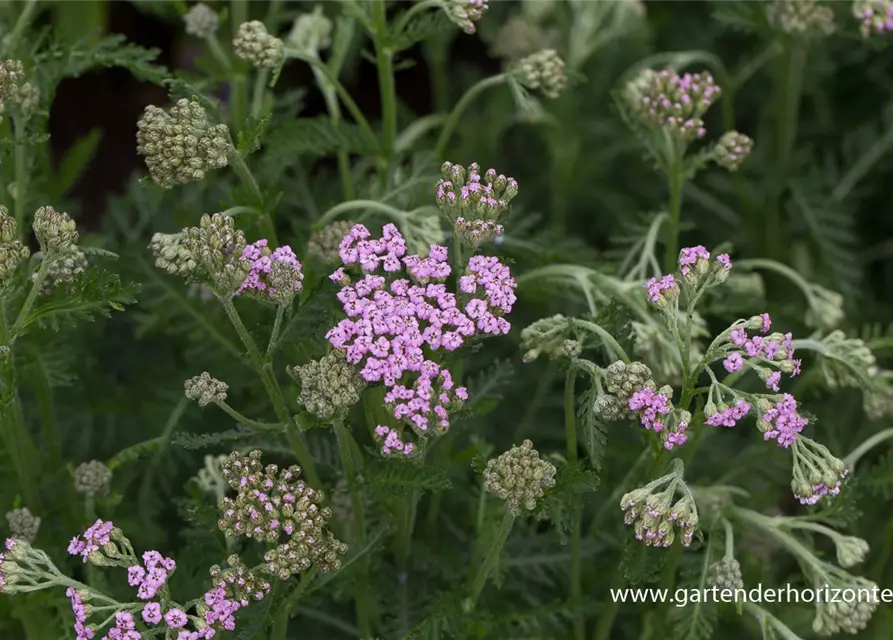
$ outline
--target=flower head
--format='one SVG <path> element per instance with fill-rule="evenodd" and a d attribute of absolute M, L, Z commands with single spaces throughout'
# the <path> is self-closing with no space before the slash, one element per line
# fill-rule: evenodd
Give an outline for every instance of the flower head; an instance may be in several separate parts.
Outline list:
<path fill-rule="evenodd" d="M 496 458 L 489 461 L 484 471 L 484 488 L 507 502 L 510 510 L 517 517 L 525 510 L 534 511 L 538 500 L 544 496 L 545 491 L 554 486 L 556 470 L 555 466 L 541 458 L 530 440 L 526 440 L 520 445 L 512 448 Z"/>
<path fill-rule="evenodd" d="M 628 106 L 638 121 L 647 127 L 663 129 L 686 144 L 705 135 L 706 131 L 702 117 L 712 104 L 721 94 L 720 88 L 708 72 L 678 74 L 675 70 L 669 69 L 658 71 L 646 69 L 627 85 L 624 91 L 624 97 Z"/>
<path fill-rule="evenodd" d="M 765 411 L 761 411 L 758 420 L 758 425 L 764 436 L 764 440 L 775 439 L 780 447 L 790 447 L 797 439 L 799 434 L 808 423 L 807 419 L 799 415 L 797 411 L 797 401 L 789 394 L 783 394 L 781 399 Z"/>
<path fill-rule="evenodd" d="M 356 368 L 347 363 L 343 352 L 335 351 L 321 359 L 312 361 L 308 364 L 291 368 L 287 371 L 292 377 L 300 381 L 301 390 L 298 402 L 310 413 L 323 420 L 329 420 L 338 412 L 349 408 L 358 402 L 365 383 Z"/>
<path fill-rule="evenodd" d="M 344 220 L 338 220 L 327 225 L 311 236 L 308 245 L 308 250 L 309 254 L 325 264 L 332 264 L 339 261 L 339 248 L 342 241 L 356 224 L 355 222 Z"/>
<path fill-rule="evenodd" d="M 503 227 L 497 222 L 501 215 L 507 211 L 510 202 L 518 194 L 518 183 L 512 178 L 498 173 L 492 168 L 485 172 L 482 183 L 479 165 L 473 162 L 467 169 L 459 165 L 445 162 L 440 169 L 444 177 L 436 184 L 436 203 L 454 225 L 456 234 L 474 250 L 490 240 L 503 234 Z"/>
<path fill-rule="evenodd" d="M 108 493 L 113 475 L 111 470 L 104 463 L 94 460 L 79 465 L 75 470 L 74 475 L 74 480 L 75 490 L 80 493 L 90 496 L 101 496 Z"/>
<path fill-rule="evenodd" d="M 716 163 L 721 166 L 732 172 L 736 171 L 751 152 L 753 148 L 753 140 L 747 136 L 736 131 L 730 131 L 723 134 L 713 150 L 713 158 Z"/>
<path fill-rule="evenodd" d="M 191 400 L 197 401 L 200 407 L 204 407 L 209 404 L 222 402 L 226 402 L 228 385 L 224 382 L 210 376 L 207 371 L 203 373 L 187 380 L 184 384 L 185 396 Z"/>
<path fill-rule="evenodd" d="M 552 99 L 557 99 L 567 86 L 567 78 L 564 61 L 554 49 L 544 49 L 520 60 L 514 67 L 514 74 L 522 85 L 531 90 L 541 90 L 544 95 Z"/>
<path fill-rule="evenodd" d="M 771 26 L 780 31 L 791 35 L 810 36 L 826 36 L 832 34 L 836 27 L 834 13 L 831 8 L 813 0 L 776 0 L 766 6 L 766 15 Z"/>
<path fill-rule="evenodd" d="M 848 472 L 844 463 L 830 453 L 826 447 L 808 438 L 802 436 L 793 443 L 793 452 L 794 456 L 792 488 L 794 494 L 801 504 L 810 505 L 817 503 L 821 498 L 827 495 L 833 496 L 839 494 L 843 479 L 847 476 Z"/>
<path fill-rule="evenodd" d="M 30 255 L 30 250 L 19 240 L 17 226 L 14 218 L 8 215 L 8 209 L 0 204 L 0 289 L 7 285 L 13 278 L 19 267 L 27 261 Z"/>
<path fill-rule="evenodd" d="M 183 230 L 181 242 L 183 247 L 195 261 L 196 267 L 191 276 L 199 281 L 212 285 L 220 294 L 232 294 L 239 290 L 251 271 L 251 262 L 243 256 L 247 245 L 243 232 L 236 228 L 233 218 L 224 214 L 217 213 L 210 215 L 206 214 L 202 216 L 197 227 L 190 227 Z"/>
<path fill-rule="evenodd" d="M 206 5 L 202 3 L 198 3 L 190 8 L 190 9 L 183 17 L 186 33 L 201 38 L 206 38 L 210 37 L 217 31 L 219 24 L 219 19 L 217 13 Z"/>
<path fill-rule="evenodd" d="M 316 5 L 312 13 L 303 13 L 296 18 L 287 39 L 289 46 L 311 57 L 318 57 L 320 52 L 331 46 L 331 36 L 333 28 L 333 23 L 324 13 L 321 5 Z"/>
<path fill-rule="evenodd" d="M 863 38 L 868 38 L 872 36 L 884 36 L 893 31 L 893 2 L 889 0 L 856 0 L 852 6 L 853 15 L 861 21 L 860 30 Z"/>
<path fill-rule="evenodd" d="M 467 34 L 471 35 L 476 32 L 476 23 L 488 9 L 488 4 L 487 0 L 444 0 L 441 6 L 448 17 L 452 22 L 458 26 Z"/>
<path fill-rule="evenodd" d="M 40 528 L 41 518 L 34 516 L 28 508 L 19 508 L 6 513 L 6 518 L 9 528 L 12 537 L 30 543 L 34 541 Z"/>
<path fill-rule="evenodd" d="M 680 466 L 672 472 L 644 486 L 626 494 L 621 499 L 621 508 L 624 513 L 624 523 L 633 526 L 636 538 L 648 546 L 670 547 L 678 533 L 682 535 L 683 546 L 689 546 L 699 522 L 697 508 L 689 490 L 682 479 Z M 674 497 L 678 490 L 683 496 L 674 502 Z"/>
<path fill-rule="evenodd" d="M 233 45 L 236 56 L 242 59 L 250 61 L 255 67 L 274 67 L 279 64 L 284 55 L 284 44 L 280 39 L 270 34 L 262 22 L 254 20 L 240 25 L 236 36 L 233 41 Z"/>
<path fill-rule="evenodd" d="M 271 251 L 266 240 L 262 239 L 252 244 L 246 245 L 242 252 L 242 258 L 248 264 L 249 272 L 237 291 L 237 295 L 249 293 L 272 299 L 279 304 L 289 306 L 296 294 L 301 291 L 304 276 L 301 270 L 301 264 L 291 248 L 285 245 Z"/>
<path fill-rule="evenodd" d="M 146 158 L 146 164 L 154 183 L 168 190 L 176 185 L 201 180 L 209 170 L 225 167 L 228 163 L 228 155 L 231 150 L 228 127 L 222 124 L 212 125 L 205 110 L 198 102 L 181 99 L 167 112 L 153 105 L 147 106 L 143 115 L 139 121 L 137 134 L 138 152 Z"/>

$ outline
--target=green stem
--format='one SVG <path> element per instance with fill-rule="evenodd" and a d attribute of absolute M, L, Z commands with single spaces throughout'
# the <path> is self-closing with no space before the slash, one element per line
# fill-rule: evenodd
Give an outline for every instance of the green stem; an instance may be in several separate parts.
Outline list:
<path fill-rule="evenodd" d="M 13 120 L 14 128 L 14 143 L 15 147 L 14 156 L 15 184 L 15 210 L 14 217 L 20 234 L 24 234 L 25 224 L 25 202 L 28 184 L 26 146 L 24 141 L 26 120 L 22 117 L 17 115 Z"/>
<path fill-rule="evenodd" d="M 350 435 L 344 425 L 340 416 L 333 425 L 343 468 L 347 479 L 353 516 L 354 538 L 354 544 L 361 549 L 366 543 L 366 535 L 364 505 L 359 485 L 350 443 Z M 372 638 L 371 631 L 368 593 L 366 587 L 368 580 L 368 564 L 364 558 L 360 569 L 361 575 L 357 577 L 355 584 L 355 605 L 357 621 L 357 625 L 360 631 L 360 639 Z"/>
<path fill-rule="evenodd" d="M 615 356 L 626 362 L 628 365 L 631 361 L 628 355 L 613 336 L 609 332 L 599 325 L 593 322 L 577 319 L 572 320 L 573 325 L 590 331 L 598 335 L 606 345 L 614 352 Z"/>
<path fill-rule="evenodd" d="M 276 423 L 266 423 L 253 420 L 245 416 L 225 402 L 216 402 L 215 404 L 228 415 L 241 424 L 245 426 L 256 430 L 269 432 L 274 431 L 281 431 L 287 425 Z"/>
<path fill-rule="evenodd" d="M 282 324 L 286 310 L 286 306 L 282 304 L 278 304 L 274 324 L 270 337 L 265 355 L 265 361 L 271 361 L 273 353 L 278 345 L 279 338 L 281 331 Z"/>
<path fill-rule="evenodd" d="M 35 281 L 33 282 L 29 293 L 18 314 L 8 337 L 10 347 L 13 344 L 26 325 L 29 315 L 47 275 L 48 256 L 45 253 L 42 257 Z"/>
<path fill-rule="evenodd" d="M 331 121 L 337 127 L 342 121 L 340 106 L 337 97 L 337 93 L 319 69 L 315 65 L 312 69 L 317 83 L 323 95 Z M 356 196 L 351 173 L 349 154 L 345 149 L 339 149 L 337 153 L 339 172 L 345 201 L 353 200 Z"/>
<path fill-rule="evenodd" d="M 610 637 L 619 606 L 619 599 L 615 598 L 608 598 L 606 609 L 601 612 L 595 632 L 593 636 L 593 640 L 608 640 Z M 626 582 L 623 573 L 622 565 L 619 561 L 615 569 L 609 592 L 623 589 Z"/>
<path fill-rule="evenodd" d="M 264 200 L 263 195 L 257 182 L 241 155 L 234 147 L 229 155 L 229 160 L 230 164 L 244 186 L 255 200 L 255 204 L 262 210 L 259 220 L 262 234 L 274 245 L 278 244 L 275 225 L 268 211 L 264 211 Z"/>
<path fill-rule="evenodd" d="M 379 85 L 381 97 L 381 105 L 383 124 L 382 161 L 383 165 L 380 177 L 380 183 L 383 188 L 388 185 L 395 145 L 397 126 L 397 102 L 393 63 L 393 51 L 390 47 L 387 18 L 387 0 L 373 0 L 373 12 L 374 36 Z"/>
<path fill-rule="evenodd" d="M 893 437 L 893 428 L 888 428 L 874 435 L 867 439 L 846 456 L 843 461 L 848 469 L 852 471 L 860 459 L 873 448 L 879 444 Z"/>
<path fill-rule="evenodd" d="M 405 28 L 408 24 L 410 19 L 417 14 L 430 8 L 441 6 L 441 0 L 422 0 L 422 1 L 414 3 L 408 10 L 401 15 L 394 28 L 394 32 L 398 34 L 402 33 Z"/>
<path fill-rule="evenodd" d="M 231 128 L 236 131 L 240 131 L 246 118 L 248 99 L 246 88 L 246 77 L 244 72 L 239 72 L 232 76 L 230 84 Z M 248 13 L 247 0 L 231 0 L 230 5 L 231 15 L 232 39 L 237 36 L 240 25 L 248 21 Z"/>
<path fill-rule="evenodd" d="M 274 621 L 274 628 L 271 635 L 271 640 L 286 640 L 288 623 L 290 617 L 297 607 L 297 605 L 316 573 L 316 568 L 311 568 L 301 575 L 300 581 L 293 591 L 289 594 L 276 615 L 276 621 Z"/>
<path fill-rule="evenodd" d="M 221 66 L 227 73 L 231 73 L 232 69 L 232 64 L 229 57 L 223 49 L 218 38 L 217 39 L 216 33 L 212 33 L 211 35 L 204 39 L 209 51 L 211 55 Z"/>
<path fill-rule="evenodd" d="M 227 315 L 246 349 L 253 365 L 260 377 L 270 400 L 278 420 L 286 425 L 286 436 L 307 478 L 309 484 L 317 487 L 321 486 L 315 464 L 309 452 L 305 439 L 289 413 L 285 399 L 270 365 L 265 363 L 263 357 L 240 317 L 231 299 L 227 298 L 221 298 L 221 302 Z"/>
<path fill-rule="evenodd" d="M 578 452 L 575 403 L 575 386 L 577 374 L 577 368 L 571 365 L 566 373 L 564 402 L 566 441 L 568 464 L 576 465 L 578 458 Z M 578 500 L 574 504 L 571 529 L 570 599 L 577 603 L 582 597 L 582 567 L 580 558 L 581 550 L 582 516 L 582 503 Z M 574 622 L 574 640 L 583 640 L 585 636 L 585 620 L 583 616 L 577 615 Z"/>
<path fill-rule="evenodd" d="M 485 79 L 472 86 L 462 97 L 453 109 L 446 121 L 436 144 L 435 151 L 435 160 L 442 160 L 446 151 L 446 147 L 464 112 L 470 104 L 477 96 L 488 88 L 502 84 L 506 81 L 508 76 L 503 73 Z"/>
<path fill-rule="evenodd" d="M 502 521 L 491 546 L 487 554 L 479 568 L 471 585 L 470 592 L 470 596 L 467 605 L 472 610 L 489 576 L 499 559 L 502 550 L 507 540 L 514 522 L 515 518 L 510 509 L 507 507 Z"/>
<path fill-rule="evenodd" d="M 669 212 L 668 229 L 664 269 L 665 273 L 674 273 L 679 251 L 679 235 L 683 181 L 681 163 L 677 160 L 670 168 L 668 177 L 669 185 Z"/>
<path fill-rule="evenodd" d="M 18 18 L 13 29 L 8 38 L 5 44 L 5 53 L 11 57 L 14 53 L 19 40 L 29 25 L 34 15 L 37 5 L 37 0 L 28 0 Z"/>
<path fill-rule="evenodd" d="M 256 71 L 251 104 L 251 117 L 256 120 L 260 118 L 263 108 L 263 104 L 266 90 L 266 86 L 269 81 L 270 72 L 270 68 L 262 68 Z"/>

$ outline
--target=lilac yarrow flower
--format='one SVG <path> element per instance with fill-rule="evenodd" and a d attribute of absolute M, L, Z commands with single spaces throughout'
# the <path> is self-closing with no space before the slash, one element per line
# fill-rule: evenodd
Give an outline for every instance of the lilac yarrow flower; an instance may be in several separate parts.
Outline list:
<path fill-rule="evenodd" d="M 303 278 L 302 267 L 292 249 L 286 245 L 279 247 L 271 252 L 266 239 L 262 239 L 250 244 L 246 245 L 242 252 L 242 259 L 247 262 L 250 268 L 248 274 L 237 291 L 237 295 L 247 293 L 262 294 L 281 302 L 290 302 L 294 295 L 301 291 Z"/>
<path fill-rule="evenodd" d="M 767 313 L 762 313 L 734 326 L 728 333 L 728 342 L 744 351 L 731 350 L 723 361 L 724 368 L 730 373 L 740 371 L 745 363 L 745 357 L 776 367 L 777 371 L 751 364 L 756 369 L 768 389 L 778 392 L 782 372 L 788 373 L 793 377 L 801 372 L 801 360 L 793 358 L 794 350 L 792 335 L 776 333 L 768 336 L 749 336 L 746 329 L 759 330 L 765 335 L 771 327 L 771 316 Z"/>
<path fill-rule="evenodd" d="M 86 609 L 80 592 L 70 586 L 66 591 L 66 595 L 70 600 L 71 607 L 75 617 L 74 629 L 76 634 L 76 640 L 92 640 L 95 636 L 95 630 L 92 625 L 86 625 L 87 617 Z"/>
<path fill-rule="evenodd" d="M 733 427 L 751 411 L 751 404 L 739 398 L 734 405 L 717 410 L 714 405 L 712 412 L 709 408 L 710 404 L 705 411 L 706 419 L 705 424 L 716 427 L 720 426 L 729 427 Z"/>
<path fill-rule="evenodd" d="M 697 271 L 704 272 L 710 259 L 710 254 L 705 247 L 698 245 L 699 246 L 683 248 L 680 252 L 679 261 L 680 271 L 684 277 L 688 277 L 692 267 L 696 267 Z"/>
<path fill-rule="evenodd" d="M 852 9 L 853 15 L 861 21 L 860 30 L 863 38 L 868 38 L 873 35 L 883 36 L 893 31 L 893 0 L 856 0 L 853 4 Z"/>
<path fill-rule="evenodd" d="M 691 414 L 686 411 L 675 411 L 671 402 L 672 387 L 666 386 L 656 392 L 652 387 L 645 387 L 632 393 L 628 401 L 628 409 L 635 414 L 644 428 L 660 434 L 664 448 L 670 450 L 685 443 L 688 438 L 686 432 L 691 419 Z"/>
<path fill-rule="evenodd" d="M 669 274 L 658 278 L 652 278 L 647 281 L 644 286 L 648 291 L 648 297 L 649 301 L 660 304 L 664 303 L 667 299 L 678 294 L 678 283 L 673 275 Z"/>
<path fill-rule="evenodd" d="M 455 234 L 474 249 L 493 238 L 503 235 L 504 229 L 497 221 L 508 208 L 510 202 L 518 194 L 518 183 L 512 178 L 498 173 L 492 168 L 486 171 L 482 183 L 479 164 L 473 163 L 467 168 L 446 161 L 440 169 L 444 177 L 437 183 L 435 192 L 437 205 L 454 225 Z"/>
<path fill-rule="evenodd" d="M 149 602 L 144 607 L 141 615 L 144 621 L 148 624 L 156 625 L 161 622 L 162 618 L 161 605 L 157 602 Z"/>
<path fill-rule="evenodd" d="M 468 391 L 454 386 L 450 372 L 426 356 L 425 349 L 454 351 L 476 334 L 499 334 L 508 332 L 510 325 L 502 316 L 513 308 L 516 284 L 507 267 L 494 258 L 475 256 L 469 260 L 465 274 L 460 280 L 461 300 L 443 284 L 451 273 L 446 247 L 431 245 L 428 256 L 406 255 L 405 240 L 393 224 L 384 226 L 382 239 L 373 239 L 364 225 L 356 225 L 342 243 L 341 256 L 345 266 L 335 271 L 329 278 L 343 285 L 337 296 L 347 317 L 325 334 L 332 347 L 344 352 L 346 361 L 358 367 L 365 382 L 384 384 L 389 390 L 385 400 L 394 417 L 411 427 L 419 437 L 427 437 L 434 431 L 441 433 L 449 428 L 449 410 L 460 407 Z M 406 444 L 399 434 L 388 428 L 377 431 L 385 453 L 395 450 L 407 453 Z M 354 283 L 344 270 L 351 265 L 359 265 L 364 274 Z M 410 277 L 391 279 L 373 272 L 380 266 L 393 277 L 404 267 Z"/>
<path fill-rule="evenodd" d="M 135 628 L 135 621 L 132 613 L 125 611 L 115 613 L 115 626 L 108 631 L 108 634 L 101 640 L 141 640 L 141 634 Z"/>
<path fill-rule="evenodd" d="M 791 394 L 783 394 L 781 399 L 767 409 L 760 412 L 758 425 L 764 436 L 764 440 L 774 439 L 780 447 L 789 448 L 797 439 L 799 434 L 807 425 L 809 421 L 797 412 L 798 407 L 796 399 Z"/>
<path fill-rule="evenodd" d="M 88 557 L 92 552 L 97 552 L 104 546 L 110 543 L 112 533 L 114 526 L 111 521 L 103 521 L 99 519 L 84 532 L 82 541 L 78 535 L 72 539 L 67 550 L 70 555 L 80 555 L 85 563 L 88 561 Z"/>
<path fill-rule="evenodd" d="M 128 582 L 130 586 L 138 587 L 137 597 L 143 600 L 149 600 L 155 597 L 160 589 L 164 586 L 170 575 L 176 569 L 176 564 L 173 559 L 162 556 L 159 552 L 151 550 L 142 554 L 143 565 L 134 565 L 128 568 Z"/>
<path fill-rule="evenodd" d="M 793 477 L 791 485 L 794 495 L 802 505 L 814 505 L 824 496 L 835 496 L 839 494 L 843 480 L 848 476 L 848 470 L 844 462 L 837 458 L 824 446 L 809 438 L 803 437 L 793 443 L 794 462 L 793 467 Z"/>
<path fill-rule="evenodd" d="M 626 86 L 625 93 L 626 99 L 635 116 L 645 125 L 664 129 L 686 143 L 704 136 L 706 131 L 702 117 L 712 104 L 721 94 L 721 89 L 708 72 L 680 74 L 673 69 L 665 69 L 658 72 L 647 68 Z"/>
<path fill-rule="evenodd" d="M 621 499 L 621 508 L 624 513 L 624 523 L 633 526 L 636 539 L 648 546 L 667 547 L 672 545 L 678 533 L 682 535 L 683 546 L 690 546 L 699 521 L 696 505 L 679 474 L 671 473 L 626 494 Z M 682 497 L 674 502 L 674 497 L 677 491 L 682 491 Z"/>

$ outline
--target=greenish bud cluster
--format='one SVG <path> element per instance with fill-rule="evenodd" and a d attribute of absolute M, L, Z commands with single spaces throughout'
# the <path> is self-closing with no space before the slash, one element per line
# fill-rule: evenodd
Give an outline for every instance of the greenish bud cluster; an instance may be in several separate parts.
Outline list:
<path fill-rule="evenodd" d="M 217 30 L 219 26 L 219 17 L 215 11 L 203 3 L 198 3 L 192 7 L 183 17 L 186 33 L 203 39 L 212 36 Z"/>
<path fill-rule="evenodd" d="M 629 402 L 632 395 L 643 388 L 656 388 L 652 373 L 649 367 L 640 362 L 635 362 L 628 364 L 622 361 L 615 361 L 604 370 L 604 378 L 607 393 L 601 394 L 594 400 L 593 411 L 604 420 L 613 421 L 633 418 L 633 413 L 629 408 Z"/>
<path fill-rule="evenodd" d="M 565 342 L 572 340 L 572 322 L 563 315 L 557 314 L 536 321 L 521 331 L 521 345 L 525 352 L 523 360 L 530 363 L 541 355 L 545 355 L 552 360 L 561 357 L 567 357 L 565 350 Z"/>
<path fill-rule="evenodd" d="M 455 226 L 455 233 L 474 249 L 495 237 L 503 234 L 503 227 L 498 222 L 499 217 L 506 212 L 511 201 L 518 194 L 518 183 L 512 178 L 498 173 L 492 168 L 486 171 L 481 182 L 480 166 L 474 162 L 466 168 L 446 161 L 441 167 L 443 178 L 436 184 L 436 201 L 439 208 Z"/>
<path fill-rule="evenodd" d="M 53 252 L 66 252 L 76 246 L 79 236 L 75 223 L 66 212 L 57 212 L 52 206 L 45 206 L 39 208 L 35 213 L 33 225 L 33 229 L 42 249 L 45 254 Z"/>
<path fill-rule="evenodd" d="M 255 20 L 241 24 L 233 43 L 235 54 L 240 58 L 251 62 L 254 67 L 276 67 L 284 57 L 284 45 L 282 41 L 269 33 L 263 23 Z"/>
<path fill-rule="evenodd" d="M 91 497 L 102 496 L 108 493 L 113 475 L 111 470 L 103 463 L 99 461 L 94 460 L 89 462 L 80 464 L 74 471 L 74 483 L 76 491 Z"/>
<path fill-rule="evenodd" d="M 520 446 L 516 446 L 496 458 L 489 461 L 484 471 L 484 488 L 506 501 L 510 510 L 516 517 L 522 514 L 522 510 L 533 511 L 536 507 L 538 500 L 544 496 L 546 490 L 555 486 L 555 475 L 557 471 L 554 465 L 539 458 L 539 454 L 530 440 L 525 440 Z"/>
<path fill-rule="evenodd" d="M 736 131 L 730 131 L 723 134 L 714 148 L 713 153 L 713 158 L 716 163 L 721 166 L 732 172 L 736 171 L 752 151 L 754 143 L 752 139 L 747 136 Z"/>
<path fill-rule="evenodd" d="M 836 292 L 814 284 L 810 288 L 810 294 L 808 298 L 809 304 L 805 318 L 806 323 L 810 328 L 831 329 L 839 325 L 845 317 L 844 308 L 844 299 L 842 295 Z"/>
<path fill-rule="evenodd" d="M 197 401 L 201 408 L 213 403 L 221 403 L 226 401 L 228 386 L 227 384 L 210 376 L 207 372 L 203 373 L 187 380 L 184 384 L 185 396 L 191 400 Z"/>
<path fill-rule="evenodd" d="M 879 371 L 876 356 L 863 340 L 856 338 L 848 338 L 842 330 L 834 330 L 821 340 L 826 350 L 824 355 L 818 359 L 819 368 L 828 386 L 833 389 L 864 386 L 867 379 L 873 378 Z"/>
<path fill-rule="evenodd" d="M 514 72 L 519 82 L 530 90 L 541 90 L 548 98 L 555 99 L 566 89 L 567 79 L 564 61 L 554 49 L 545 49 L 528 56 L 518 62 Z"/>
<path fill-rule="evenodd" d="M 17 227 L 15 219 L 8 215 L 8 210 L 0 204 L 0 289 L 9 284 L 19 267 L 28 260 L 31 251 L 19 240 Z"/>
<path fill-rule="evenodd" d="M 308 251 L 310 255 L 316 258 L 321 262 L 327 264 L 334 264 L 340 261 L 339 248 L 342 241 L 348 234 L 356 223 L 353 221 L 339 220 L 328 224 L 319 231 L 312 235 L 308 243 Z"/>
<path fill-rule="evenodd" d="M 547 30 L 528 17 L 521 15 L 517 15 L 508 19 L 501 28 L 491 49 L 492 56 L 511 61 L 515 61 L 542 50 L 553 48 L 558 44 L 559 38 L 558 32 L 554 28 Z"/>
<path fill-rule="evenodd" d="M 203 215 L 198 226 L 184 229 L 182 233 L 182 246 L 194 259 L 198 268 L 192 273 L 196 279 L 211 285 L 221 294 L 232 294 L 241 286 L 250 271 L 250 263 L 241 258 L 246 245 L 244 233 L 236 227 L 232 217 L 219 213 L 211 215 Z"/>
<path fill-rule="evenodd" d="M 183 243 L 183 237 L 182 233 L 172 234 L 155 233 L 152 238 L 149 247 L 155 258 L 155 266 L 169 274 L 187 279 L 191 278 L 197 269 L 197 264 L 193 256 L 185 247 Z"/>
<path fill-rule="evenodd" d="M 89 264 L 85 254 L 75 246 L 65 251 L 58 253 L 51 259 L 47 263 L 44 279 L 40 291 L 41 295 L 48 295 L 61 286 L 68 285 L 87 270 Z M 31 277 L 36 284 L 38 278 L 38 274 L 34 273 Z"/>
<path fill-rule="evenodd" d="M 481 18 L 488 8 L 487 0 L 443 0 L 441 5 L 445 13 L 449 19 L 467 34 L 471 35 L 477 32 L 475 23 Z"/>
<path fill-rule="evenodd" d="M 343 353 L 335 350 L 321 359 L 312 361 L 308 364 L 289 368 L 286 372 L 301 383 L 301 391 L 297 402 L 309 412 L 322 420 L 330 420 L 338 413 L 352 406 L 358 402 L 365 383 L 358 370 L 347 362 Z"/>
<path fill-rule="evenodd" d="M 317 5 L 312 13 L 303 13 L 295 20 L 287 38 L 288 46 L 312 57 L 318 57 L 319 52 L 323 51 L 331 46 L 331 36 L 333 29 L 332 21 L 323 13 L 322 5 Z"/>
<path fill-rule="evenodd" d="M 835 544 L 836 554 L 838 562 L 842 567 L 847 568 L 852 567 L 863 562 L 870 550 L 868 543 L 863 539 L 853 536 L 838 535 L 831 537 Z"/>
<path fill-rule="evenodd" d="M 267 551 L 264 557 L 266 572 L 284 579 L 307 570 L 313 566 L 322 572 L 335 571 L 341 566 L 340 558 L 347 550 L 347 546 L 337 540 L 325 527 L 332 514 L 330 508 L 322 507 L 324 494 L 310 487 L 299 478 L 301 469 L 294 465 L 280 471 L 277 465 L 261 466 L 261 451 L 255 450 L 246 456 L 234 451 L 222 465 L 222 475 L 237 494 L 234 498 L 224 497 L 219 504 L 222 516 L 217 525 L 228 537 L 249 537 L 269 545 L 280 543 Z"/>
<path fill-rule="evenodd" d="M 6 518 L 10 532 L 12 538 L 30 543 L 36 538 L 40 527 L 41 518 L 34 516 L 28 508 L 19 508 L 6 513 Z"/>
<path fill-rule="evenodd" d="M 820 635 L 829 636 L 841 633 L 856 634 L 866 628 L 879 604 L 878 598 L 874 595 L 878 587 L 874 582 L 865 578 L 850 575 L 842 571 L 834 571 L 830 576 L 827 586 L 824 581 L 816 584 L 816 588 L 847 589 L 856 594 L 853 602 L 847 602 L 842 598 L 835 598 L 833 602 L 819 602 L 816 609 L 816 615 L 813 622 L 813 630 Z"/>
<path fill-rule="evenodd" d="M 223 124 L 212 125 L 205 109 L 196 101 L 181 99 L 167 112 L 153 105 L 148 105 L 138 123 L 137 141 L 139 153 L 145 157 L 147 167 L 154 182 L 163 188 L 169 189 L 176 185 L 202 180 L 208 171 L 228 166 L 228 155 L 232 149 L 229 139 L 229 129 Z"/>
<path fill-rule="evenodd" d="M 834 13 L 831 8 L 813 0 L 776 0 L 766 6 L 766 14 L 769 24 L 774 28 L 784 33 L 803 36 L 826 36 L 834 33 L 836 26 Z"/>
<path fill-rule="evenodd" d="M 878 375 L 872 382 L 873 384 L 863 390 L 863 409 L 870 420 L 879 420 L 887 416 L 893 415 L 893 387 L 890 383 L 893 373 L 882 371 Z"/>
<path fill-rule="evenodd" d="M 713 564 L 710 570 L 709 578 L 711 585 L 721 589 L 725 589 L 734 590 L 743 588 L 743 581 L 739 562 L 733 557 L 725 557 L 718 562 Z"/>
<path fill-rule="evenodd" d="M 849 474 L 844 462 L 836 457 L 823 445 L 807 437 L 800 435 L 792 446 L 794 457 L 791 487 L 795 497 L 803 504 L 815 504 L 825 495 L 838 495 L 844 478 Z"/>
<path fill-rule="evenodd" d="M 21 61 L 15 60 L 0 61 L 0 117 L 4 113 L 6 105 L 15 103 L 15 99 L 24 80 L 25 75 Z"/>

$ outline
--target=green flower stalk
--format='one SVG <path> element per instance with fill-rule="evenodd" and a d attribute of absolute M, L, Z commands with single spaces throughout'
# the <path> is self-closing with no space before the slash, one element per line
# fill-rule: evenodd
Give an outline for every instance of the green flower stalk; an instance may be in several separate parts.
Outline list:
<path fill-rule="evenodd" d="M 285 52 L 284 43 L 278 38 L 270 34 L 263 23 L 255 20 L 241 24 L 233 41 L 234 51 L 239 58 L 249 61 L 252 65 L 258 68 L 269 68 L 276 67 L 284 58 Z"/>
<path fill-rule="evenodd" d="M 228 156 L 232 150 L 228 128 L 222 124 L 212 124 L 204 107 L 197 102 L 181 99 L 167 112 L 153 105 L 147 106 L 137 125 L 137 151 L 143 156 L 153 181 L 162 188 L 169 189 L 174 186 L 202 180 L 208 171 L 225 167 L 228 163 Z"/>
<path fill-rule="evenodd" d="M 301 390 L 298 402 L 307 411 L 321 420 L 328 421 L 357 403 L 366 384 L 356 367 L 348 364 L 342 351 L 334 351 L 321 359 L 312 361 L 308 364 L 287 369 L 288 374 L 301 383 Z"/>
<path fill-rule="evenodd" d="M 10 533 L 12 538 L 30 543 L 34 541 L 37 536 L 40 526 L 41 518 L 34 516 L 28 508 L 19 508 L 6 513 L 6 518 Z"/>
<path fill-rule="evenodd" d="M 76 468 L 74 472 L 74 486 L 76 491 L 91 498 L 105 495 L 109 492 L 113 473 L 104 463 L 94 460 L 86 463 L 83 463 Z"/>

